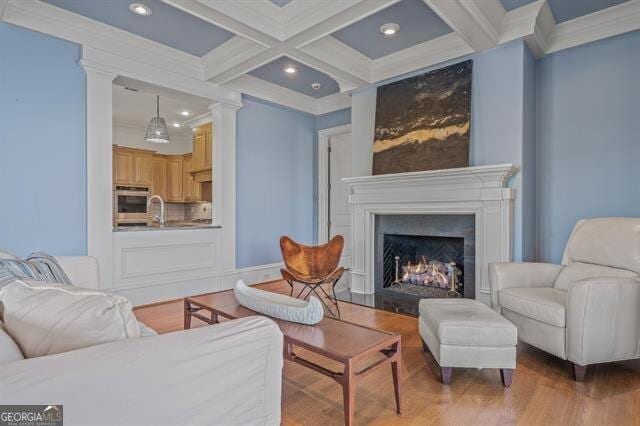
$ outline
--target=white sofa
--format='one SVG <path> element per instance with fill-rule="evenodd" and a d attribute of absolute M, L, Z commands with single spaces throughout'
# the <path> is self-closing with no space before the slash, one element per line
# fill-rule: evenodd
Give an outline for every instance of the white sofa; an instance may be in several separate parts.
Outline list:
<path fill-rule="evenodd" d="M 272 425 L 280 424 L 283 337 L 278 327 L 273 321 L 263 317 L 250 317 L 241 320 L 162 335 L 125 340 L 94 346 L 60 354 L 9 362 L 0 365 L 0 403 L 5 404 L 63 404 L 65 425 L 162 425 L 166 424 Z M 57 259 L 76 286 L 95 288 L 98 278 L 96 261 L 88 256 Z"/>
<path fill-rule="evenodd" d="M 489 265 L 492 308 L 498 310 L 508 319 L 517 326 L 519 339 L 543 350 L 573 363 L 576 381 L 583 380 L 587 365 L 640 358 L 640 218 L 602 218 L 578 221 L 565 248 L 562 265 L 535 263 L 497 263 Z"/>

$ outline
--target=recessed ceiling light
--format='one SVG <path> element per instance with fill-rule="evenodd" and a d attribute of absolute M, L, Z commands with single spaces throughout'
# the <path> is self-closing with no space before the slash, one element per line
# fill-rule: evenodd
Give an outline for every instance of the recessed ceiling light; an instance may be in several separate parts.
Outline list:
<path fill-rule="evenodd" d="M 172 123 L 172 126 L 176 128 L 182 127 L 181 126 L 181 124 L 177 122 L 173 122 L 175 123 Z"/>
<path fill-rule="evenodd" d="M 321 88 L 321 84 L 317 82 L 313 82 L 311 86 L 313 90 L 319 90 Z"/>
<path fill-rule="evenodd" d="M 284 68 L 284 71 L 289 74 L 293 74 L 297 72 L 296 68 L 290 65 Z"/>
<path fill-rule="evenodd" d="M 181 115 L 187 117 L 191 115 L 191 112 L 187 110 L 184 110 L 180 112 Z"/>
<path fill-rule="evenodd" d="M 398 24 L 394 23 L 386 23 L 380 27 L 380 32 L 386 37 L 392 37 L 396 35 L 400 28 Z"/>
<path fill-rule="evenodd" d="M 150 16 L 152 12 L 150 7 L 140 3 L 134 3 L 130 4 L 129 9 L 134 13 L 141 16 Z"/>

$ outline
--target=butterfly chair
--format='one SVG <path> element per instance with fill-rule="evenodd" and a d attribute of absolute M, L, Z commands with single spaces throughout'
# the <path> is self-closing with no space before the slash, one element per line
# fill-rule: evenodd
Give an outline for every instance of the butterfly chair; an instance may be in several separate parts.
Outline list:
<path fill-rule="evenodd" d="M 337 235 L 326 244 L 317 246 L 308 246 L 298 243 L 286 236 L 280 237 L 280 245 L 285 266 L 281 271 L 283 277 L 291 287 L 291 296 L 293 296 L 294 288 L 293 282 L 301 283 L 303 287 L 295 297 L 307 300 L 313 292 L 323 304 L 326 310 L 333 316 L 341 317 L 335 292 L 335 286 L 344 272 L 344 268 L 339 266 L 339 262 L 344 244 L 344 239 L 341 235 Z M 325 301 L 329 301 L 335 308 L 335 312 Z M 327 285 L 331 286 L 328 293 L 324 288 Z M 318 290 L 322 293 L 323 297 L 319 294 Z"/>

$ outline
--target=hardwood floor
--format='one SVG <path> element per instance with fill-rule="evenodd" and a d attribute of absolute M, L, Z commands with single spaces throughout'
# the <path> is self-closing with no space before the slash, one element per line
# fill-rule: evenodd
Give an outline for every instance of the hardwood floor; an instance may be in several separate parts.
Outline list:
<path fill-rule="evenodd" d="M 620 364 L 607 364 L 589 367 L 584 384 L 572 381 L 568 363 L 525 344 L 519 344 L 517 366 L 511 388 L 506 389 L 501 385 L 499 370 L 454 369 L 450 386 L 440 384 L 439 368 L 431 356 L 423 352 L 415 318 L 341 302 L 340 307 L 343 319 L 373 327 L 396 332 L 402 335 L 402 357 L 403 415 L 396 416 L 391 374 L 383 369 L 376 371 L 362 380 L 356 390 L 355 423 L 379 425 L 429 425 L 433 424 L 466 425 L 518 424 L 525 425 L 623 425 L 640 424 L 640 373 Z M 283 425 L 343 425 L 342 394 L 340 386 L 332 380 L 298 365 L 286 362 L 284 376 Z M 160 333 L 182 330 L 183 321 L 182 300 L 135 309 L 139 319 Z M 264 289 L 288 294 L 289 287 L 284 281 L 258 285 Z M 193 319 L 193 327 L 204 326 L 199 320 Z M 328 360 L 325 365 L 335 368 Z"/>

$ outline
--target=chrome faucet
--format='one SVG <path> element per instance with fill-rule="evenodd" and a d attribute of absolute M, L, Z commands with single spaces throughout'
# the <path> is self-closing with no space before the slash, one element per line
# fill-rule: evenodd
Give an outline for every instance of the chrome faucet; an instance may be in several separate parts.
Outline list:
<path fill-rule="evenodd" d="M 147 206 L 147 210 L 149 210 L 151 206 L 151 203 L 154 198 L 159 200 L 161 205 L 160 210 L 160 216 L 156 215 L 153 219 L 158 221 L 162 228 L 165 224 L 165 207 L 164 200 L 158 195 L 154 195 L 148 198 Z"/>

